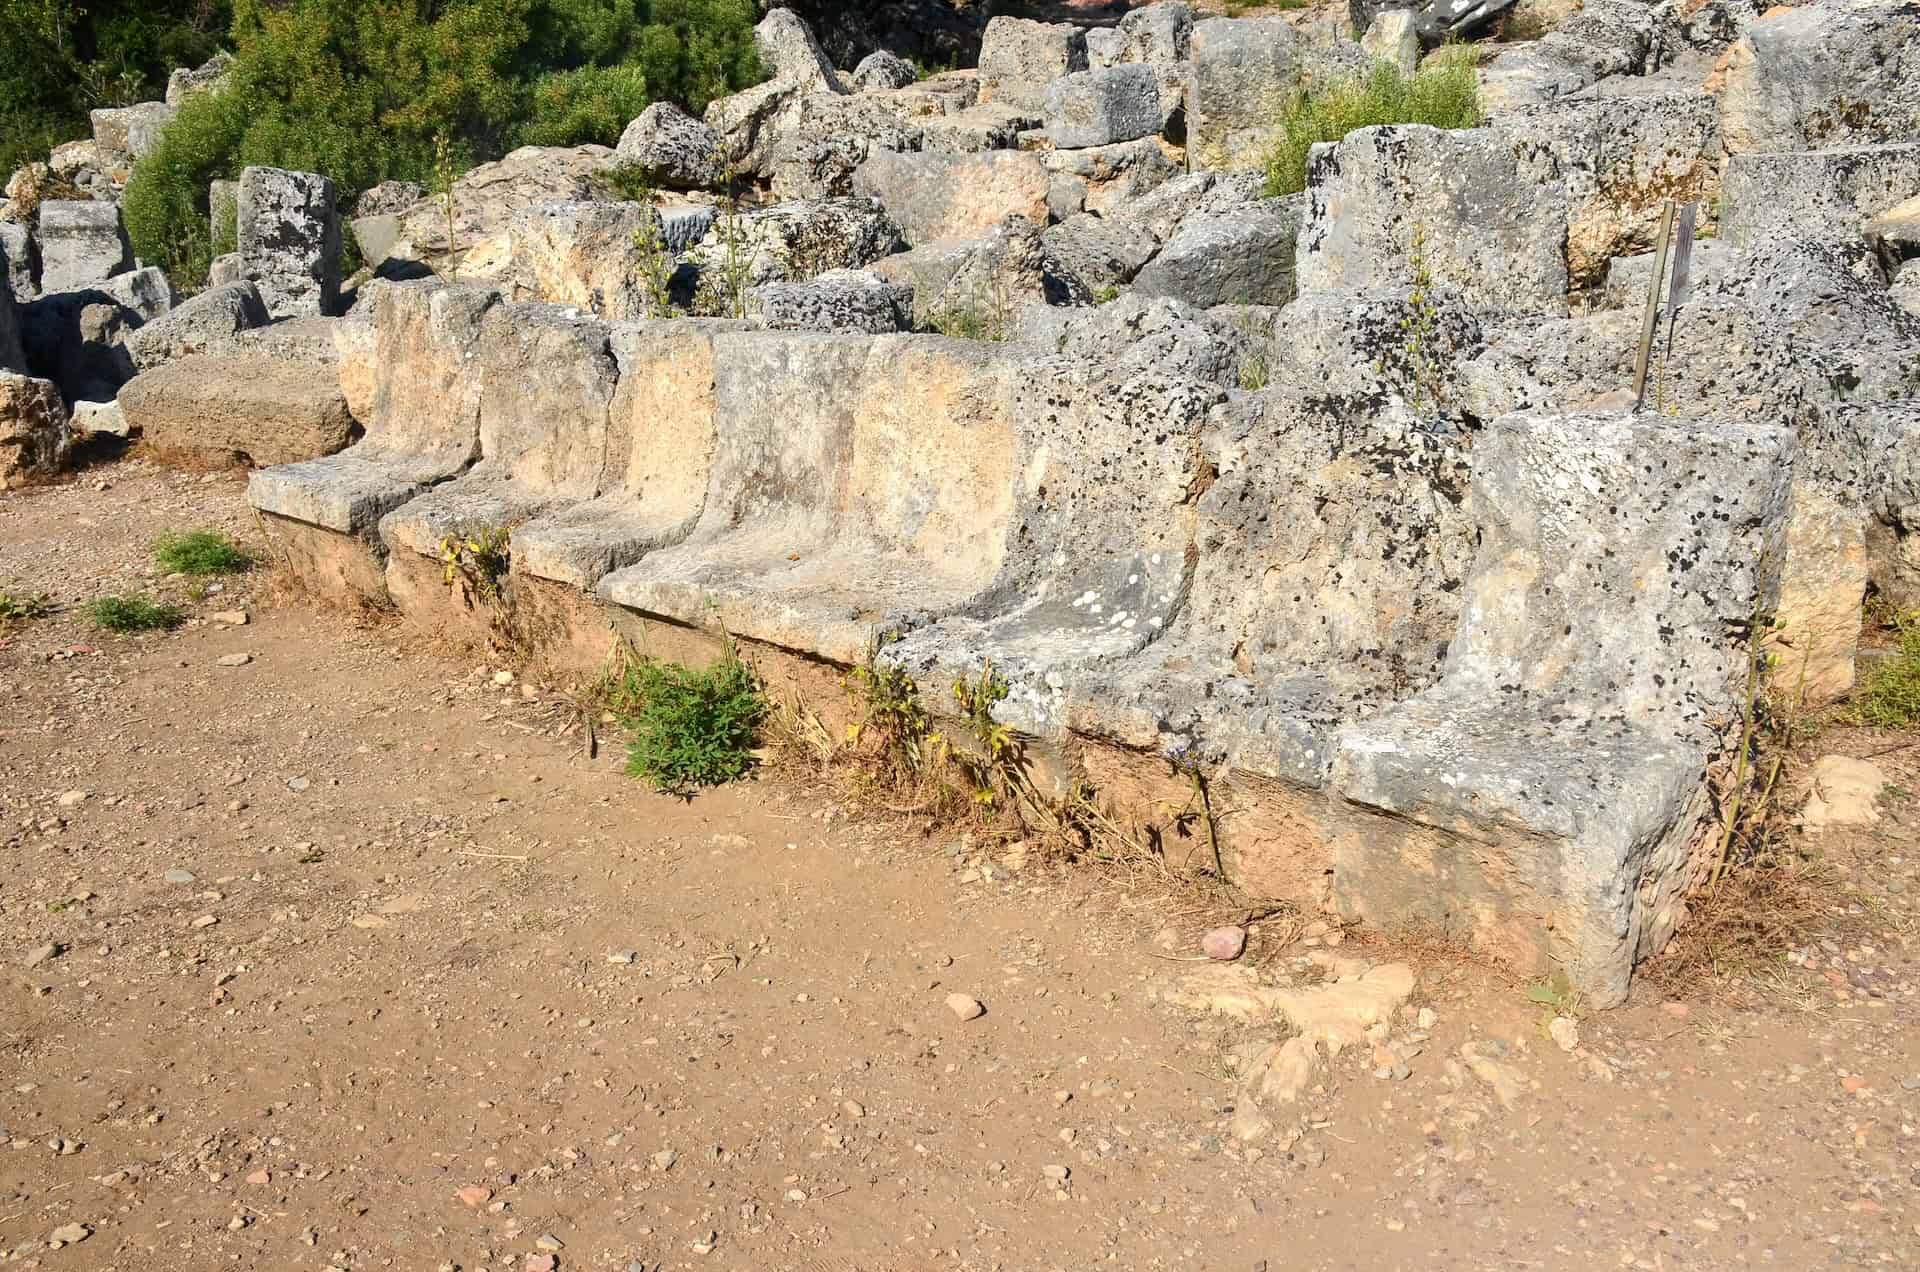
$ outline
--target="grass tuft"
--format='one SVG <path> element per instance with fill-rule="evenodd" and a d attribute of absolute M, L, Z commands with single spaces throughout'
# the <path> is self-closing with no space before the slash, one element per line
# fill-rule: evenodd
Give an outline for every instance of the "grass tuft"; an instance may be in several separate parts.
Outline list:
<path fill-rule="evenodd" d="M 663 793 L 689 798 L 700 789 L 743 777 L 755 763 L 754 749 L 769 708 L 756 677 L 730 643 L 722 658 L 703 670 L 643 659 L 629 660 L 606 692 L 611 710 L 625 721 L 633 736 L 628 751 L 627 773 L 644 778 Z"/>
<path fill-rule="evenodd" d="M 1271 197 L 1304 191 L 1309 154 L 1314 143 L 1339 141 L 1354 130 L 1375 125 L 1418 123 L 1449 129 L 1474 128 L 1483 121 L 1473 55 L 1464 52 L 1442 58 L 1408 78 L 1394 63 L 1377 61 L 1370 72 L 1319 88 L 1302 88 L 1289 99 L 1282 114 L 1281 133 L 1266 155 L 1266 194 Z"/>
<path fill-rule="evenodd" d="M 1879 662 L 1855 697 L 1850 714 L 1859 724 L 1892 729 L 1912 729 L 1920 726 L 1920 614 L 1910 614 L 1893 620 L 1899 637 L 1894 653 Z"/>
<path fill-rule="evenodd" d="M 155 562 L 166 572 L 195 576 L 232 574 L 244 571 L 256 564 L 253 554 L 220 532 L 219 531 L 168 532 L 155 540 L 152 549 Z"/>
<path fill-rule="evenodd" d="M 178 626 L 184 616 L 178 608 L 158 601 L 144 594 L 102 596 L 91 603 L 87 611 L 95 625 L 103 629 L 119 632 L 166 630 Z"/>

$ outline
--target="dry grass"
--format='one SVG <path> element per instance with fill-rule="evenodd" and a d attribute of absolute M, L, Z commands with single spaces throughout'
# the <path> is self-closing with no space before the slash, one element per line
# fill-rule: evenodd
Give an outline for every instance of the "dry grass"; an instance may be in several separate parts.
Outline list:
<path fill-rule="evenodd" d="M 1690 916 L 1662 954 L 1641 964 L 1639 977 L 1668 997 L 1739 996 L 1765 988 L 1772 981 L 1762 979 L 1780 971 L 1786 951 L 1861 925 L 1849 922 L 1841 876 L 1825 861 L 1777 853 L 1729 872 L 1716 888 L 1705 889 L 1690 902 Z"/>

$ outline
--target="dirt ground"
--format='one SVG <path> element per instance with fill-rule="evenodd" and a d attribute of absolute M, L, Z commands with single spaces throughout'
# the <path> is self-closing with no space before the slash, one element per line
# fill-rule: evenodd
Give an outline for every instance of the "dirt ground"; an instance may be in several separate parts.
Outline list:
<path fill-rule="evenodd" d="M 195 601 L 181 630 L 132 638 L 93 631 L 80 608 L 96 594 L 144 588 L 183 598 L 184 581 L 155 579 L 145 545 L 160 530 L 215 527 L 256 539 L 238 476 L 181 474 L 123 461 L 56 488 L 0 495 L 0 589 L 49 593 L 62 608 L 0 642 L 0 1263 L 46 1269 L 528 1269 L 777 1269 L 1770 1268 L 1920 1266 L 1920 1038 L 1913 943 L 1920 755 L 1895 734 L 1862 739 L 1898 777 L 1872 830 L 1828 834 L 1838 939 L 1797 949 L 1754 982 L 1678 1004 L 1643 986 L 1628 1008 L 1584 1017 L 1573 1052 L 1547 1039 L 1525 988 L 1489 970 L 1428 959 L 1393 1036 L 1409 1058 L 1405 1077 L 1378 1077 L 1367 1054 L 1342 1053 L 1302 1106 L 1298 1132 L 1244 1147 L 1227 1132 L 1235 1091 L 1223 1058 L 1245 1027 L 1183 1014 L 1148 994 L 1193 954 L 1198 918 L 1083 875 L 985 870 L 950 835 L 844 817 L 827 792 L 766 775 L 682 804 L 624 777 L 616 744 L 589 758 L 573 710 L 548 686 L 499 683 L 498 666 L 434 655 L 419 633 L 273 602 L 254 575 Z M 1454 1059 L 1467 1041 L 1503 1058 L 1520 1091 L 1510 1108 Z M 1284 972 L 1314 952 L 1256 928 L 1252 953 Z M 987 1006 L 964 1023 L 944 1003 L 956 990 Z M 1369 959 L 1399 956 L 1349 937 Z"/>

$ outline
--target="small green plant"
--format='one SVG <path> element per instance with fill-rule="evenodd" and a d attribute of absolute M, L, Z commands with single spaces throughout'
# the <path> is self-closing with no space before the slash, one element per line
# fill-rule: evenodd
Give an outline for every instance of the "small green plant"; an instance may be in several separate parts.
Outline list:
<path fill-rule="evenodd" d="M 1120 288 L 1115 285 L 1109 285 L 1099 289 L 1094 293 L 1093 300 L 1096 305 L 1104 305 L 1117 300 L 1120 294 Z"/>
<path fill-rule="evenodd" d="M 450 279 L 457 281 L 459 260 L 456 232 L 456 202 L 455 187 L 457 175 L 448 134 L 442 130 L 434 136 L 434 191 L 444 211 L 447 245 L 447 272 Z"/>
<path fill-rule="evenodd" d="M 1266 353 L 1262 351 L 1251 354 L 1242 362 L 1239 372 L 1239 382 L 1242 389 L 1249 392 L 1256 392 L 1268 387 L 1271 381 L 1270 363 Z"/>
<path fill-rule="evenodd" d="M 1409 248 L 1409 264 L 1413 285 L 1408 297 L 1409 311 L 1400 321 L 1403 338 L 1403 352 L 1408 374 L 1408 398 L 1417 409 L 1423 403 L 1435 406 L 1441 405 L 1444 387 L 1438 355 L 1439 322 L 1437 305 L 1434 299 L 1434 277 L 1425 252 L 1426 232 L 1423 225 L 1416 223 L 1412 229 Z"/>
<path fill-rule="evenodd" d="M 178 608 L 158 601 L 145 594 L 108 595 L 97 598 L 88 607 L 89 617 L 98 628 L 117 632 L 128 632 L 172 629 L 180 624 L 184 616 Z"/>
<path fill-rule="evenodd" d="M 498 600 L 511 564 L 511 526 L 477 528 L 444 536 L 438 546 L 443 566 L 443 579 L 450 589 L 463 584 L 466 596 L 491 602 Z"/>
<path fill-rule="evenodd" d="M 1265 157 L 1266 192 L 1270 197 L 1304 191 L 1310 150 L 1315 143 L 1338 141 L 1360 127 L 1399 123 L 1418 123 L 1449 129 L 1476 128 L 1483 120 L 1473 57 L 1464 52 L 1438 59 L 1409 77 L 1394 63 L 1379 60 L 1368 73 L 1321 87 L 1307 86 L 1295 92 L 1283 107 L 1280 133 Z"/>
<path fill-rule="evenodd" d="M 1551 975 L 1526 989 L 1526 997 L 1529 1002 L 1540 1006 L 1544 1009 L 1539 1022 L 1542 1034 L 1545 1034 L 1554 1017 L 1561 1016 L 1577 1019 L 1582 1013 L 1582 997 L 1564 968 L 1555 968 Z"/>
<path fill-rule="evenodd" d="M 951 338 L 1000 342 L 1008 338 L 1012 306 L 1004 285 L 982 281 L 976 283 L 964 297 L 949 299 L 926 315 L 923 325 L 930 330 Z"/>
<path fill-rule="evenodd" d="M 630 183 L 631 200 L 640 204 L 643 212 L 641 223 L 634 232 L 633 239 L 636 256 L 635 269 L 645 300 L 647 317 L 667 318 L 675 312 L 669 288 L 675 262 L 664 241 L 661 220 L 656 211 L 655 195 L 650 185 L 642 180 L 636 184 Z"/>
<path fill-rule="evenodd" d="M 152 544 L 153 557 L 160 568 L 169 573 L 196 576 L 233 574 L 250 569 L 255 563 L 255 556 L 219 531 L 169 532 L 158 537 Z"/>
<path fill-rule="evenodd" d="M 732 157 L 724 148 L 715 148 L 714 160 L 721 169 L 725 196 L 719 208 L 714 230 L 719 240 L 721 253 L 718 261 L 703 263 L 691 311 L 698 316 L 741 318 L 746 317 L 746 295 L 751 273 L 748 237 L 740 212 L 738 173 Z"/>
<path fill-rule="evenodd" d="M 768 707 L 757 678 L 729 640 L 721 658 L 705 669 L 695 670 L 676 664 L 637 659 L 628 664 L 611 697 L 631 731 L 627 773 L 642 777 L 663 793 L 689 798 L 699 789 L 736 779 L 747 773 L 755 762 L 754 752 Z"/>
<path fill-rule="evenodd" d="M 1892 621 L 1897 633 L 1897 642 L 1894 652 L 1879 661 L 1856 696 L 1850 711 L 1852 718 L 1862 724 L 1889 729 L 1912 729 L 1920 727 L 1920 612 L 1895 616 Z"/>
<path fill-rule="evenodd" d="M 976 757 L 960 757 L 973 778 L 976 802 L 989 807 L 995 804 L 1000 786 L 1018 792 L 1024 783 L 1021 768 L 1023 746 L 1013 730 L 994 718 L 993 709 L 1009 695 L 1010 685 L 996 673 L 988 659 L 975 679 L 960 678 L 955 681 L 952 691 L 969 734 L 981 753 Z"/>
<path fill-rule="evenodd" d="M 6 630 L 9 626 L 39 619 L 46 616 L 52 609 L 47 595 L 0 590 L 0 631 Z"/>
<path fill-rule="evenodd" d="M 1226 878 L 1218 835 L 1218 821 L 1213 808 L 1210 786 L 1197 748 L 1190 742 L 1167 748 L 1163 753 L 1176 776 L 1184 779 L 1190 786 L 1191 793 L 1187 806 L 1173 815 L 1173 826 L 1184 833 L 1195 819 L 1203 825 L 1217 878 Z"/>

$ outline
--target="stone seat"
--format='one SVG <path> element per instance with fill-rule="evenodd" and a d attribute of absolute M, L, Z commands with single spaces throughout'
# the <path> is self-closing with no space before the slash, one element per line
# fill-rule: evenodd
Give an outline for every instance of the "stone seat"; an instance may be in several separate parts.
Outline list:
<path fill-rule="evenodd" d="M 470 471 L 403 504 L 380 519 L 379 534 L 390 551 L 405 548 L 426 556 L 438 556 L 445 535 L 508 528 L 563 504 L 591 499 L 598 491 L 605 463 L 609 410 L 616 378 L 607 325 L 575 310 L 539 301 L 495 306 L 482 319 L 474 364 L 480 460 Z"/>
<path fill-rule="evenodd" d="M 1167 632 L 1146 650 L 1084 679 L 1068 708 L 1071 728 L 1143 752 L 1190 747 L 1210 764 L 1275 777 L 1312 790 L 1323 787 L 1338 726 L 1431 683 L 1458 618 L 1458 588 L 1471 557 L 1471 524 L 1458 506 L 1464 489 L 1464 443 L 1450 432 L 1429 433 L 1402 407 L 1367 403 L 1371 386 L 1360 381 L 1351 397 L 1328 397 L 1323 385 L 1286 384 L 1232 398 L 1214 411 L 1209 451 L 1217 475 L 1197 503 L 1192 586 Z"/>
<path fill-rule="evenodd" d="M 1333 843 L 1334 900 L 1343 910 L 1384 926 L 1424 925 L 1501 951 L 1521 966 L 1563 965 L 1597 1004 L 1623 998 L 1634 961 L 1664 943 L 1702 858 L 1696 832 L 1708 798 L 1703 778 L 1723 727 L 1740 712 L 1731 690 L 1743 667 L 1739 636 L 1778 567 L 1775 548 L 1788 523 L 1796 445 L 1782 427 L 1637 416 L 1532 413 L 1502 416 L 1475 442 L 1470 509 L 1480 539 L 1442 678 L 1428 689 L 1340 729 L 1329 785 L 1355 819 Z"/>
<path fill-rule="evenodd" d="M 719 625 L 730 632 L 846 663 L 859 662 L 878 633 L 978 602 L 994 588 L 1006 559 L 1023 449 L 1009 412 L 1005 387 L 1011 362 L 990 346 L 935 337 L 766 332 L 721 334 L 713 338 L 715 436 L 710 476 L 697 524 L 682 543 L 653 552 L 599 581 L 599 594 L 620 606 L 695 626 Z"/>
<path fill-rule="evenodd" d="M 370 284 L 362 302 L 371 310 L 372 344 L 366 360 L 379 371 L 361 440 L 336 455 L 256 471 L 249 480 L 248 501 L 260 511 L 337 533 L 368 537 L 382 517 L 434 485 L 467 470 L 479 448 L 479 383 L 470 366 L 486 315 L 502 302 L 496 290 L 425 281 Z"/>

